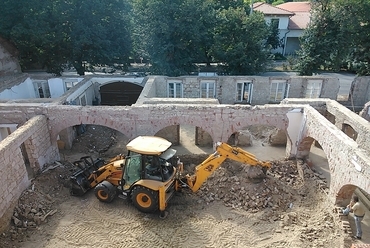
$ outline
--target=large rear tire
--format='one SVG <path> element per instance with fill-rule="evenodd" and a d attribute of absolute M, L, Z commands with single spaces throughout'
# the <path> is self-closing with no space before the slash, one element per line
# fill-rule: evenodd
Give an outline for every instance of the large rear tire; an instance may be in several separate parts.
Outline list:
<path fill-rule="evenodd" d="M 144 187 L 142 186 L 138 186 L 134 187 L 131 193 L 131 199 L 134 205 L 139 211 L 147 213 L 151 213 L 157 211 L 159 203 L 158 198 L 158 192 Z"/>
<path fill-rule="evenodd" d="M 117 189 L 114 185 L 107 181 L 103 181 L 96 186 L 94 192 L 95 192 L 95 196 L 100 200 L 98 201 L 109 203 L 113 201 L 117 194 Z"/>

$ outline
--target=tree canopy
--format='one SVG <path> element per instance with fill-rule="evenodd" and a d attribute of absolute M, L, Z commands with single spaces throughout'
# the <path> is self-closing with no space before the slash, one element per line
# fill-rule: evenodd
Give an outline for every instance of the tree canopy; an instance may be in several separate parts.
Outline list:
<path fill-rule="evenodd" d="M 338 0 L 330 1 L 322 0 L 313 4 L 313 9 L 311 18 L 311 22 L 301 38 L 301 48 L 298 53 L 299 57 L 297 68 L 301 75 L 311 75 L 321 70 L 326 69 L 337 71 L 341 69 L 345 69 L 353 71 L 360 75 L 370 75 L 370 0 Z"/>
<path fill-rule="evenodd" d="M 53 0 L 40 1 L 36 0 L 4 0 L 2 6 L 4 15 L 0 15 L 0 34 L 14 43 L 17 47 L 21 56 L 20 60 L 23 68 L 29 68 L 36 65 L 46 67 L 49 72 L 60 74 L 68 64 L 72 64 L 80 75 L 84 75 L 85 69 L 83 62 L 85 61 L 92 65 L 99 64 L 109 64 L 118 63 L 127 65 L 131 49 L 130 20 L 127 16 L 130 10 L 127 2 L 120 0 L 67 0 L 63 1 Z"/>
<path fill-rule="evenodd" d="M 143 58 L 150 63 L 150 69 L 153 74 L 162 74 L 170 76 L 186 75 L 196 71 L 196 63 L 222 63 L 222 74 L 254 74 L 263 71 L 268 61 L 269 48 L 276 46 L 278 33 L 266 24 L 261 12 L 250 14 L 250 4 L 243 0 L 115 0 L 46 0 L 41 2 L 37 0 L 4 0 L 2 6 L 3 12 L 0 16 L 0 34 L 15 44 L 20 53 L 20 60 L 23 70 L 37 66 L 45 68 L 50 72 L 60 75 L 66 67 L 73 66 L 80 75 L 84 75 L 87 65 L 119 65 L 125 68 L 129 63 L 130 58 Z"/>

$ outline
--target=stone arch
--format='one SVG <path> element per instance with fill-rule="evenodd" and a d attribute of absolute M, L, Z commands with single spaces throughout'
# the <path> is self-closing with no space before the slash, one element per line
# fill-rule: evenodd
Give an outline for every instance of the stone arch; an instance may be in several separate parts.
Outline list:
<path fill-rule="evenodd" d="M 83 124 L 90 125 L 96 125 L 105 126 L 116 130 L 120 132 L 129 138 L 133 138 L 135 134 L 135 123 L 129 118 L 123 119 L 120 121 L 118 121 L 103 110 L 97 111 L 91 111 L 95 113 L 91 115 L 87 109 L 100 108 L 98 107 L 86 107 L 72 106 L 68 106 L 68 110 L 63 110 L 61 106 L 57 109 L 61 111 L 59 115 L 56 115 L 56 118 L 49 120 L 51 131 L 51 141 L 56 142 L 58 134 L 63 130 L 69 127 L 77 126 Z"/>
<path fill-rule="evenodd" d="M 311 147 L 315 139 L 311 137 L 305 137 L 298 143 L 297 148 L 297 158 L 303 159 L 307 158 L 310 152 Z"/>
<path fill-rule="evenodd" d="M 349 137 L 355 141 L 356 141 L 358 134 L 358 133 L 351 125 L 346 123 L 342 123 L 342 131 Z"/>
<path fill-rule="evenodd" d="M 231 134 L 228 140 L 229 145 L 242 146 L 253 146 L 253 140 L 260 140 L 262 143 L 280 146 L 286 146 L 287 139 L 287 135 L 286 130 L 279 129 L 275 126 L 271 126 L 262 124 L 254 124 L 256 125 L 245 126 Z"/>
<path fill-rule="evenodd" d="M 68 127 L 60 132 L 58 135 L 60 139 L 57 142 L 59 150 L 59 153 L 63 153 L 63 150 L 67 150 L 71 149 L 73 144 L 73 151 L 82 154 L 99 154 L 98 157 L 104 156 L 109 158 L 117 155 L 118 154 L 127 154 L 126 144 L 129 142 L 129 138 L 117 130 L 105 126 L 97 125 L 84 125 L 82 130 L 82 126 L 76 127 Z M 76 139 L 79 140 L 77 143 L 73 143 Z M 81 128 L 78 133 L 77 128 Z M 79 159 L 79 156 L 74 159 Z"/>
<path fill-rule="evenodd" d="M 187 138 L 193 141 L 193 145 L 201 147 L 208 146 L 213 147 L 214 141 L 210 133 L 206 130 L 201 127 L 194 125 L 190 125 L 186 123 L 180 123 L 176 124 L 167 126 L 161 129 L 153 135 L 158 136 L 165 138 L 170 141 L 175 145 L 180 145 L 182 136 L 187 136 Z"/>
<path fill-rule="evenodd" d="M 357 188 L 357 186 L 352 184 L 346 184 L 342 186 L 336 196 L 336 198 L 335 203 L 339 205 L 345 206 L 349 203 L 352 196 Z"/>
<path fill-rule="evenodd" d="M 192 118 L 186 119 L 187 118 L 182 118 L 178 116 L 174 116 L 172 117 L 162 121 L 161 123 L 156 125 L 153 131 L 152 135 L 163 132 L 161 131 L 167 127 L 178 126 L 179 129 L 181 126 L 191 126 L 197 128 L 196 132 L 198 132 L 198 135 L 203 135 L 201 134 L 207 133 L 207 140 L 211 140 L 211 144 L 215 141 L 214 136 L 213 134 L 214 130 L 213 126 L 209 126 L 209 122 L 206 122 L 202 121 L 202 116 L 192 116 Z M 177 144 L 181 141 L 179 139 L 180 133 L 180 129 L 178 131 L 178 138 L 172 137 L 168 137 L 169 141 L 170 140 L 172 139 L 173 144 Z"/>

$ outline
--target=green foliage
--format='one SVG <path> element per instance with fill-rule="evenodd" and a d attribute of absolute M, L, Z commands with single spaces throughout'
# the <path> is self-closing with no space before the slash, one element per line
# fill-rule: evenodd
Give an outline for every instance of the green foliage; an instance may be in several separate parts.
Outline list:
<path fill-rule="evenodd" d="M 135 21 L 135 40 L 136 48 L 140 51 L 147 51 L 147 55 L 150 59 L 152 73 L 173 76 L 188 74 L 195 70 L 195 63 L 203 60 L 209 62 L 208 48 L 213 42 L 213 38 L 211 32 L 214 20 L 214 10 L 211 1 L 193 0 L 166 0 L 168 1 L 156 0 L 151 1 L 143 0 L 137 0 L 133 2 Z"/>
<path fill-rule="evenodd" d="M 261 13 L 254 13 L 250 16 L 248 16 L 244 8 L 230 9 L 220 11 L 217 17 L 217 24 L 215 31 L 215 42 L 211 50 L 212 55 L 214 56 L 215 60 L 224 64 L 224 73 L 238 75 L 251 75 L 265 70 L 266 63 L 268 59 L 268 49 L 265 49 L 264 44 L 265 46 L 264 40 L 268 32 L 268 28 Z"/>
<path fill-rule="evenodd" d="M 276 60 L 286 60 L 287 58 L 280 53 L 274 53 L 273 55 L 273 59 Z"/>
<path fill-rule="evenodd" d="M 270 46 L 271 49 L 276 49 L 282 46 L 283 42 L 279 37 L 279 30 L 278 26 L 279 24 L 279 20 L 277 19 L 272 19 L 270 24 L 268 26 L 268 33 L 266 41 L 266 45 L 269 46 Z"/>
<path fill-rule="evenodd" d="M 277 28 L 267 28 L 262 13 L 254 13 L 250 16 L 250 4 L 243 0 L 107 0 L 47 0 L 43 1 L 33 0 L 4 0 L 0 17 L 0 34 L 14 43 L 20 52 L 20 60 L 23 69 L 39 67 L 46 68 L 50 72 L 60 75 L 66 67 L 72 65 L 81 76 L 89 69 L 85 66 L 102 65 L 118 65 L 122 68 L 126 68 L 130 58 L 149 60 L 152 73 L 173 76 L 188 74 L 194 71 L 196 63 L 205 63 L 209 66 L 213 61 L 223 64 L 223 73 L 234 74 L 254 74 L 263 71 L 268 61 L 268 53 L 270 49 L 278 46 Z"/>
<path fill-rule="evenodd" d="M 321 69 L 339 71 L 345 63 L 347 68 L 355 71 L 360 75 L 370 75 L 370 70 L 369 66 L 370 60 L 370 2 L 367 0 L 344 0 L 328 1 L 324 0 L 315 4 L 313 9 L 310 26 L 306 29 L 301 41 L 301 49 L 298 53 L 300 60 L 297 67 L 301 75 L 311 75 Z"/>
<path fill-rule="evenodd" d="M 32 0 L 25 1 L 17 0 L 7 0 L 2 7 L 7 10 L 5 14 L 0 16 L 0 34 L 6 37 L 16 44 L 21 56 L 21 65 L 25 69 L 37 66 L 46 67 L 48 71 L 60 75 L 66 63 L 72 63 L 80 75 L 84 75 L 85 69 L 82 65 L 83 61 L 93 64 L 108 64 L 118 63 L 127 64 L 129 54 L 131 47 L 128 13 L 129 9 L 127 4 L 120 0 L 108 0 L 104 1 L 96 0 L 72 0 L 62 1 L 48 0 L 44 1 Z"/>
<path fill-rule="evenodd" d="M 276 6 L 280 4 L 282 4 L 288 1 L 280 0 L 276 0 L 278 1 L 273 1 L 271 4 L 274 6 Z"/>

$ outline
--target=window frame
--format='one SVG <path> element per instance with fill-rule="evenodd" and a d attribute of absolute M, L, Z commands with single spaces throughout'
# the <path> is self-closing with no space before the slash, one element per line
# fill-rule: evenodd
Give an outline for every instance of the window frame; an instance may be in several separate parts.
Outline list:
<path fill-rule="evenodd" d="M 201 80 L 200 83 L 200 98 L 216 98 L 216 84 L 215 80 Z M 205 96 L 203 96 L 204 91 L 203 90 L 203 85 L 206 85 L 205 90 Z M 213 85 L 213 89 L 211 88 L 210 90 L 210 85 Z M 212 96 L 209 95 L 212 94 Z M 212 91 L 214 92 L 209 92 Z"/>
<path fill-rule="evenodd" d="M 74 81 L 66 80 L 68 81 L 64 81 L 65 92 L 66 91 L 67 91 L 79 83 L 79 81 Z M 70 86 L 66 84 L 71 84 Z"/>
<path fill-rule="evenodd" d="M 235 101 L 238 102 L 242 102 L 251 103 L 252 99 L 253 87 L 253 81 L 245 81 L 241 82 L 237 82 L 236 89 Z M 248 95 L 248 99 L 245 99 L 245 94 L 247 93 Z M 246 92 L 246 88 L 247 86 L 247 90 Z"/>
<path fill-rule="evenodd" d="M 183 85 L 182 81 L 170 81 L 172 82 L 167 82 L 167 97 L 170 98 L 183 98 Z M 170 85 L 173 85 L 173 92 L 171 95 L 171 89 Z"/>
<path fill-rule="evenodd" d="M 39 98 L 51 98 L 51 95 L 49 86 L 48 81 L 43 81 L 39 80 L 41 81 L 33 81 L 34 88 L 36 96 Z M 40 89 L 42 91 L 40 92 Z M 39 94 L 41 93 L 42 93 L 43 94 Z"/>
<path fill-rule="evenodd" d="M 290 88 L 290 85 L 287 80 L 271 80 L 270 85 L 270 90 L 269 101 L 272 102 L 278 102 L 288 97 Z M 273 92 L 273 85 L 277 84 L 275 85 L 277 85 L 274 93 Z M 281 94 L 281 97 L 277 96 Z M 278 87 L 281 86 L 283 87 Z M 282 90 L 279 90 L 280 89 Z"/>
<path fill-rule="evenodd" d="M 312 80 L 307 80 L 307 84 L 305 94 L 305 98 L 320 98 L 322 89 L 323 81 L 324 80 L 319 79 L 316 79 Z M 319 89 L 318 90 L 316 86 L 318 86 Z M 315 97 L 312 96 L 315 94 Z M 310 87 L 310 85 L 312 86 L 314 87 Z M 317 84 L 319 85 L 316 85 Z"/>

